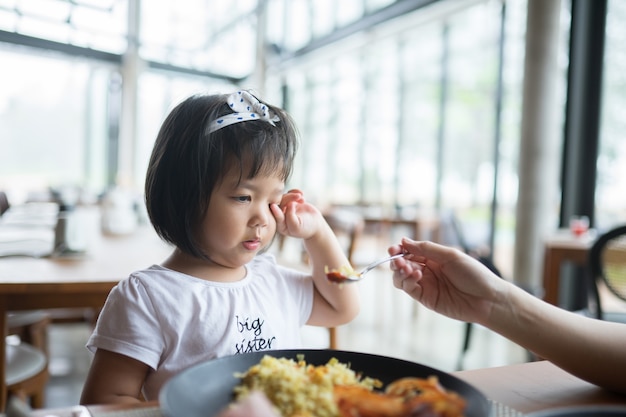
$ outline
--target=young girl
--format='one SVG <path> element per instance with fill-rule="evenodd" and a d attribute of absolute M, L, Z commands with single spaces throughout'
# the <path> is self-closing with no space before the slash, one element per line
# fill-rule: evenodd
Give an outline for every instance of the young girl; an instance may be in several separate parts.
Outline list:
<path fill-rule="evenodd" d="M 285 184 L 290 175 L 297 145 L 295 126 L 287 113 L 280 109 L 263 103 L 245 90 L 231 95 L 206 95 L 192 96 L 177 106 L 166 119 L 157 137 L 147 171 L 145 197 L 150 220 L 160 237 L 176 246 L 172 254 L 160 264 L 131 274 L 111 291 L 87 346 L 95 354 L 81 397 L 81 404 L 116 403 L 158 399 L 159 390 L 171 376 L 199 362 L 223 356 L 257 351 L 300 347 L 299 330 L 305 324 L 330 327 L 350 322 L 359 311 L 356 286 L 338 286 L 327 281 L 324 267 L 337 268 L 349 264 L 339 243 L 318 209 L 306 202 L 300 190 L 284 191 Z M 273 256 L 265 253 L 277 232 L 302 239 L 311 261 L 312 273 L 306 274 L 277 265 Z"/>

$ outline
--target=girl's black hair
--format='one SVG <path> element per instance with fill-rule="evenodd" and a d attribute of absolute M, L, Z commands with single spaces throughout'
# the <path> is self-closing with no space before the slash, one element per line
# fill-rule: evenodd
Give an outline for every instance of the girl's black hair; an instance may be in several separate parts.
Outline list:
<path fill-rule="evenodd" d="M 253 178 L 258 175 L 278 174 L 286 183 L 290 176 L 298 144 L 296 127 L 290 116 L 283 109 L 267 105 L 280 119 L 274 126 L 264 120 L 249 120 L 227 126 L 208 134 L 208 125 L 218 118 L 232 112 L 227 103 L 227 95 L 195 95 L 188 98 L 174 108 L 164 121 L 156 139 L 147 170 L 145 186 L 145 201 L 150 220 L 158 235 L 181 250 L 196 257 L 208 259 L 197 243 L 196 236 L 209 204 L 210 197 L 216 185 L 220 183 L 229 169 L 239 168 L 240 178 Z M 249 171 L 244 173 L 244 162 Z"/>

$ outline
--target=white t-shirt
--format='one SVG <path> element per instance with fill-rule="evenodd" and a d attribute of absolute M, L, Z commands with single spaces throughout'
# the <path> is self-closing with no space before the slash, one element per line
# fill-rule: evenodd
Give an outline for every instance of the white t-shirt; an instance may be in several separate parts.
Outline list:
<path fill-rule="evenodd" d="M 273 349 L 296 349 L 301 347 L 300 330 L 311 314 L 313 301 L 313 284 L 311 278 L 300 272 L 277 265 L 273 255 L 265 254 L 258 256 L 246 266 L 247 274 L 243 280 L 233 283 L 223 283 L 207 281 L 161 267 L 156 265 L 134 273 L 114 287 L 108 297 L 93 333 L 87 343 L 88 350 L 104 349 L 128 356 L 144 363 L 152 368 L 144 384 L 143 393 L 147 400 L 158 399 L 159 390 L 169 378 L 192 365 L 210 359 L 236 354 Z"/>

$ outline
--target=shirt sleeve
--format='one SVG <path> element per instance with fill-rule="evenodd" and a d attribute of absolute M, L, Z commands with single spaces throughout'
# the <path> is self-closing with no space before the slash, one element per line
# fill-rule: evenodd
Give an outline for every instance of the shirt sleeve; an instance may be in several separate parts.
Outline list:
<path fill-rule="evenodd" d="M 144 286 L 136 276 L 131 275 L 128 279 L 122 280 L 112 289 L 102 310 L 93 333 L 85 346 L 94 353 L 97 349 L 102 349 L 125 355 L 142 362 L 155 369 L 157 368 L 164 345 L 154 306 Z"/>
<path fill-rule="evenodd" d="M 299 322 L 300 326 L 304 326 L 308 321 L 312 312 L 314 296 L 314 287 L 312 278 L 310 274 L 305 272 L 299 271 L 280 265 L 276 265 L 279 275 L 285 278 L 289 283 L 287 287 L 290 294 L 290 298 L 294 303 L 294 310 L 299 312 Z"/>

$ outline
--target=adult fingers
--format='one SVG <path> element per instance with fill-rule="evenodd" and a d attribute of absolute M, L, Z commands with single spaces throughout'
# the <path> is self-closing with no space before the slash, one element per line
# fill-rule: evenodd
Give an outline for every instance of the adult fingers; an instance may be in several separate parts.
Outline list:
<path fill-rule="evenodd" d="M 431 260 L 440 263 L 450 260 L 451 256 L 456 256 L 460 252 L 453 248 L 441 245 L 428 241 L 417 241 L 407 238 L 403 238 L 401 242 L 402 247 L 409 253 L 413 254 L 413 260 L 422 263 L 426 263 L 427 260 Z"/>

